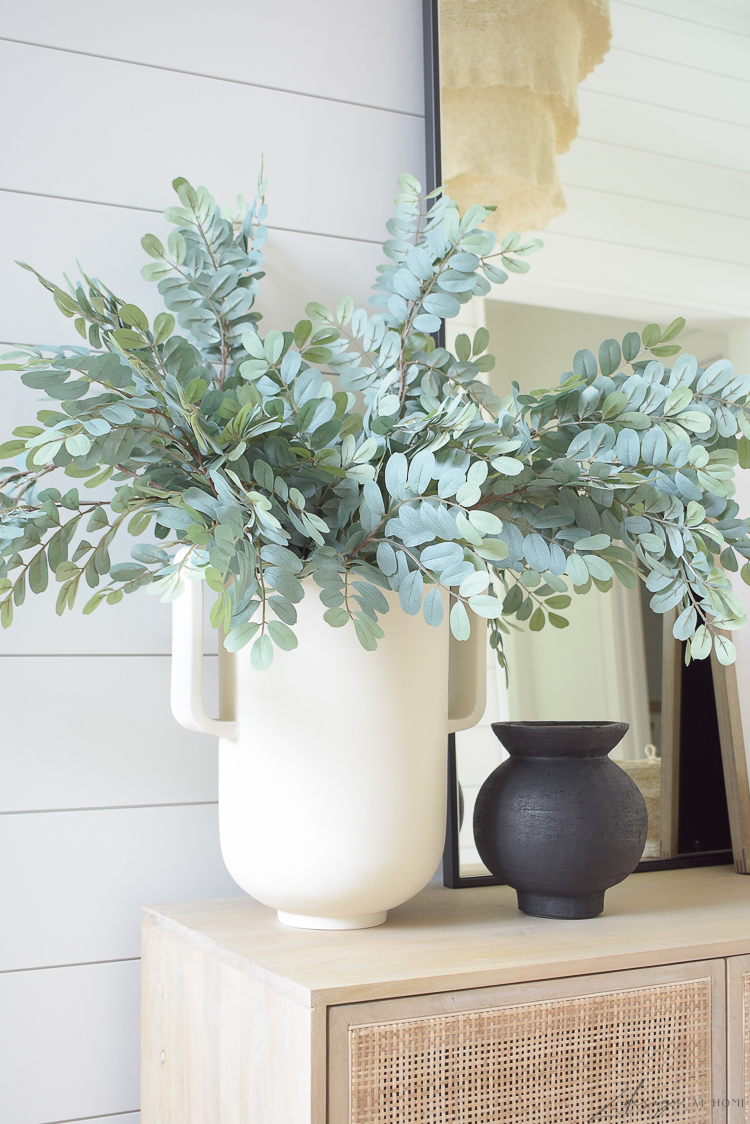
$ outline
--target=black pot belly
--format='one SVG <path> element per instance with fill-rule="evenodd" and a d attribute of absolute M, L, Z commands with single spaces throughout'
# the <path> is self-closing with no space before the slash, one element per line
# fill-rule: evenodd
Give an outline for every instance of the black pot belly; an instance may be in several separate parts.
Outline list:
<path fill-rule="evenodd" d="M 474 835 L 479 854 L 490 871 L 517 890 L 519 909 L 532 915 L 567 919 L 595 917 L 602 912 L 605 890 L 628 876 L 639 862 L 645 845 L 648 823 L 645 801 L 634 782 L 607 755 L 629 728 L 624 723 L 495 723 L 492 728 L 511 754 L 486 780 L 477 798 L 474 815 Z"/>

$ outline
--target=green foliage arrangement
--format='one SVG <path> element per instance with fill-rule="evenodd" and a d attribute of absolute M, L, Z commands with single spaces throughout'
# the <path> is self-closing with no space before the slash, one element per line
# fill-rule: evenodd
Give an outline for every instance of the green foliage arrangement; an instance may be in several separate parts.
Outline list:
<path fill-rule="evenodd" d="M 344 297 L 333 312 L 314 302 L 293 331 L 259 334 L 254 302 L 262 276 L 266 184 L 252 205 L 224 214 L 205 189 L 174 181 L 180 204 L 165 211 L 174 228 L 166 248 L 151 234 L 141 240 L 152 261 L 142 273 L 157 284 L 167 309 L 153 321 L 92 277 L 63 289 L 37 274 L 87 346 L 22 348 L 5 356 L 3 369 L 21 371 L 23 383 L 47 395 L 36 425 L 21 426 L 0 449 L 0 459 L 19 459 L 0 469 L 0 611 L 6 628 L 27 589 L 40 594 L 53 576 L 60 586 L 56 612 L 72 608 L 82 583 L 94 590 L 84 613 L 145 586 L 166 601 L 179 595 L 185 579 L 204 580 L 217 593 L 211 623 L 224 629 L 229 651 L 250 643 L 253 667 L 268 668 L 275 646 L 291 650 L 303 577 L 313 577 L 332 627 L 352 623 L 364 648 L 375 649 L 388 604 L 382 590 L 397 590 L 401 609 L 439 625 L 447 593 L 451 631 L 460 640 L 470 634 L 469 608 L 488 621 L 501 664 L 509 621 L 562 628 L 571 593 L 645 581 L 657 613 L 679 608 L 673 634 L 687 642 L 688 657 L 734 660 L 734 648 L 723 632 L 744 625 L 744 613 L 725 573 L 750 556 L 748 529 L 733 499 L 733 467 L 750 451 L 750 380 L 722 359 L 703 371 L 689 354 L 665 366 L 684 321 L 604 341 L 597 356 L 583 349 L 554 389 L 497 398 L 481 376 L 493 367 L 487 331 L 457 337 L 455 356 L 434 338 L 465 301 L 529 267 L 526 258 L 541 245 L 510 234 L 497 249 L 494 235 L 481 228 L 487 210 L 476 205 L 461 217 L 454 201 L 404 175 L 372 300 L 373 316 Z M 154 543 L 134 545 L 131 562 L 111 564 L 110 547 L 122 529 L 139 538 L 153 521 Z M 111 499 L 97 499 L 43 485 L 56 469 L 91 490 L 113 480 Z"/>

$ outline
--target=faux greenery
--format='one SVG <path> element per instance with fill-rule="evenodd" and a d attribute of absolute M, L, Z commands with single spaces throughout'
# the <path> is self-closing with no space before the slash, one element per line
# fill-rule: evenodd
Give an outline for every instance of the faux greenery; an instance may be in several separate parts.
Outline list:
<path fill-rule="evenodd" d="M 461 218 L 454 202 L 403 175 L 370 314 L 344 297 L 333 312 L 314 302 L 293 331 L 260 333 L 253 306 L 263 272 L 265 184 L 252 206 L 222 213 L 206 190 L 175 180 L 180 203 L 165 213 L 173 227 L 166 250 L 153 234 L 141 240 L 152 260 L 142 274 L 157 284 L 167 310 L 153 321 L 92 277 L 63 289 L 38 275 L 64 315 L 73 319 L 86 347 L 23 347 L 5 357 L 4 370 L 21 370 L 23 383 L 47 395 L 35 425 L 21 426 L 0 449 L 0 459 L 19 459 L 0 469 L 0 607 L 6 628 L 27 589 L 40 594 L 53 576 L 59 584 L 57 613 L 72 608 L 81 585 L 94 589 L 84 613 L 144 586 L 168 601 L 179 594 L 184 578 L 205 580 L 217 594 L 211 621 L 225 630 L 230 651 L 252 642 L 252 664 L 261 670 L 271 663 L 274 645 L 291 650 L 303 576 L 313 576 L 333 627 L 352 623 L 364 648 L 375 649 L 388 605 L 382 590 L 397 590 L 402 610 L 439 625 L 448 595 L 451 630 L 461 640 L 470 634 L 469 608 L 488 620 L 500 661 L 508 620 L 563 628 L 571 590 L 609 589 L 615 577 L 630 588 L 645 579 L 655 612 L 679 609 L 673 633 L 688 642 L 688 656 L 733 661 L 734 647 L 719 631 L 740 627 L 745 616 L 725 574 L 750 555 L 748 528 L 733 500 L 733 468 L 750 451 L 750 379 L 722 359 L 703 371 L 689 354 L 663 365 L 681 349 L 672 343 L 685 321 L 604 341 L 597 355 L 582 349 L 553 390 L 497 398 L 481 377 L 494 366 L 486 330 L 457 337 L 455 353 L 435 344 L 435 335 L 472 295 L 485 295 L 512 272 L 525 272 L 538 244 L 510 234 L 497 249 L 494 235 L 481 229 L 487 210 L 475 205 Z M 110 547 L 123 529 L 139 539 L 152 524 L 156 543 L 134 545 L 131 562 L 111 564 Z M 58 469 L 73 480 L 65 494 L 42 479 Z M 75 485 L 94 490 L 112 479 L 110 498 L 84 498 Z"/>

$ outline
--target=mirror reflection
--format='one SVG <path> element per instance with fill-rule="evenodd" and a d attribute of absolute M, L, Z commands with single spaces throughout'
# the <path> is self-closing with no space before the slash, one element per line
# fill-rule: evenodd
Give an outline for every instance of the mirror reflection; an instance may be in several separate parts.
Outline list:
<path fill-rule="evenodd" d="M 611 756 L 634 778 L 647 802 L 650 825 L 644 860 L 674 857 L 677 844 L 668 830 L 674 816 L 670 807 L 662 817 L 662 670 L 665 653 L 663 619 L 650 610 L 645 588 L 630 590 L 615 582 L 608 593 L 595 590 L 574 599 L 565 613 L 571 624 L 564 630 L 546 628 L 541 632 L 513 630 L 506 641 L 510 668 L 508 684 L 489 647 L 487 663 L 487 707 L 481 724 L 456 736 L 457 775 L 463 798 L 463 820 L 459 838 L 460 876 L 475 877 L 488 873 L 475 850 L 472 828 L 473 804 L 482 782 L 507 755 L 491 730 L 493 720 L 618 720 L 630 722 L 630 731 Z M 626 332 L 641 329 L 643 325 L 633 319 L 528 305 L 487 298 L 474 298 L 449 325 L 448 346 L 453 346 L 456 335 L 485 326 L 490 334 L 489 352 L 497 357 L 496 367 L 486 377 L 499 397 L 508 393 L 511 381 L 517 381 L 523 393 L 556 384 L 562 372 L 570 370 L 575 351 L 584 346 L 596 351 L 602 338 L 622 338 Z M 706 365 L 723 355 L 727 341 L 720 331 L 694 330 L 684 332 L 684 347 Z M 673 799 L 673 786 L 666 785 L 668 802 Z"/>

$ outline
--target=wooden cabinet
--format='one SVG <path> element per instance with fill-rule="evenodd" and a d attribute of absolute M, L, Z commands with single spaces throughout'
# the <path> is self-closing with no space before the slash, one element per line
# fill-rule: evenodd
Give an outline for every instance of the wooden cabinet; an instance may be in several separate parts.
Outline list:
<path fill-rule="evenodd" d="M 442 1124 L 446 1121 L 552 1124 L 631 1119 L 673 1119 L 692 1121 L 721 1119 L 721 1113 L 711 1114 L 712 1100 L 724 1100 L 724 963 L 713 961 L 528 984 L 333 1007 L 329 1015 L 330 1093 L 329 1124 Z"/>
<path fill-rule="evenodd" d="M 455 891 L 432 886 L 393 913 L 383 928 L 335 933 L 294 930 L 279 925 L 272 912 L 247 899 L 178 905 L 144 911 L 143 1124 L 608 1124 L 615 1121 L 680 1121 L 686 1124 L 750 1124 L 750 1036 L 750 881 L 725 867 L 635 875 L 608 893 L 606 914 L 595 920 L 559 922 L 522 916 L 506 886 Z"/>
<path fill-rule="evenodd" d="M 727 960 L 728 1040 L 727 1065 L 729 1096 L 729 1124 L 750 1124 L 750 956 L 735 956 Z"/>

